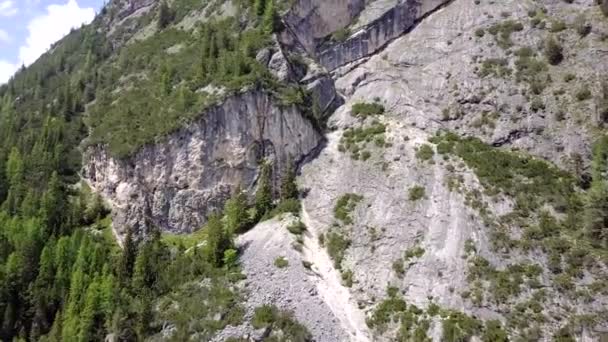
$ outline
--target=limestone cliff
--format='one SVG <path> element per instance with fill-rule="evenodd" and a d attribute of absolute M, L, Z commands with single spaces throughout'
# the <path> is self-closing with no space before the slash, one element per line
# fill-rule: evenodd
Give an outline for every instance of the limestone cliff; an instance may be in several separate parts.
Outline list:
<path fill-rule="evenodd" d="M 114 216 L 113 225 L 120 235 L 128 226 L 139 232 L 144 232 L 153 224 L 165 231 L 184 233 L 195 231 L 204 224 L 208 215 L 221 208 L 225 200 L 238 185 L 249 191 L 255 187 L 259 163 L 264 157 L 273 161 L 274 174 L 278 176 L 289 157 L 300 160 L 312 152 L 321 143 L 322 137 L 308 120 L 294 107 L 279 107 L 269 95 L 261 91 L 250 91 L 228 98 L 221 104 L 205 111 L 198 120 L 154 144 L 146 146 L 134 155 L 124 160 L 112 158 L 103 147 L 93 147 L 87 152 L 86 159 L 85 175 L 93 188 L 101 192 L 112 205 Z"/>

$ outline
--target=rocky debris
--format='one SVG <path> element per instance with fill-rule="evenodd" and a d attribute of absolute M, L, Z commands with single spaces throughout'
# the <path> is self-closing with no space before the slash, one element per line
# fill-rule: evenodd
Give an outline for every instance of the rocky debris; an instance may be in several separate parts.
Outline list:
<path fill-rule="evenodd" d="M 125 159 L 113 158 L 103 147 L 92 147 L 87 152 L 84 173 L 93 188 L 103 194 L 113 207 L 113 225 L 120 236 L 126 227 L 132 227 L 137 232 L 145 233 L 150 222 L 165 231 L 178 232 L 190 232 L 201 227 L 205 223 L 207 214 L 222 208 L 225 200 L 237 185 L 253 192 L 258 173 L 259 163 L 262 157 L 273 160 L 275 180 L 278 189 L 281 171 L 290 156 L 297 160 L 307 155 L 317 147 L 323 138 L 295 107 L 278 107 L 268 94 L 258 91 L 250 91 L 229 98 L 220 105 L 209 109 L 199 119 L 155 144 L 145 146 L 133 156 Z"/>
<path fill-rule="evenodd" d="M 275 305 L 281 310 L 292 311 L 296 319 L 307 327 L 312 334 L 315 341 L 332 342 L 341 342 L 349 340 L 348 335 L 331 309 L 318 294 L 317 284 L 319 275 L 304 266 L 303 261 L 307 260 L 294 246 L 298 244 L 296 237 L 288 232 L 287 226 L 296 220 L 294 216 L 287 215 L 282 218 L 270 220 L 259 224 L 251 230 L 238 238 L 238 244 L 242 252 L 240 259 L 246 279 L 242 284 L 247 300 L 245 304 L 246 310 L 245 320 L 249 321 L 253 315 L 255 308 L 265 305 Z M 217 335 L 213 341 L 222 341 L 229 337 L 244 337 L 256 342 L 264 332 L 255 330 L 248 322 L 241 326 L 235 327 L 229 327 Z M 285 258 L 289 264 L 283 268 L 275 267 L 275 260 L 280 257 Z"/>

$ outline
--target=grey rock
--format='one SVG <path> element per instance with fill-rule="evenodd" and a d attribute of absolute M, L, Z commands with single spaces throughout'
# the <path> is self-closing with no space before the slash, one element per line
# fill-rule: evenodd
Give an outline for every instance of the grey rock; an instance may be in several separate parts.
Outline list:
<path fill-rule="evenodd" d="M 131 157 L 124 159 L 113 158 L 102 146 L 90 148 L 86 154 L 84 174 L 93 188 L 103 194 L 113 208 L 113 224 L 116 234 L 121 235 L 128 226 L 145 234 L 151 222 L 165 231 L 178 232 L 191 232 L 201 227 L 205 222 L 208 214 L 221 208 L 231 192 L 238 185 L 251 193 L 255 189 L 260 158 L 265 157 L 273 161 L 276 189 L 280 179 L 280 173 L 290 155 L 296 160 L 302 159 L 317 147 L 322 137 L 295 107 L 278 107 L 267 93 L 251 91 L 229 98 L 220 105 L 207 110 L 199 119 L 156 143 L 144 147 Z"/>

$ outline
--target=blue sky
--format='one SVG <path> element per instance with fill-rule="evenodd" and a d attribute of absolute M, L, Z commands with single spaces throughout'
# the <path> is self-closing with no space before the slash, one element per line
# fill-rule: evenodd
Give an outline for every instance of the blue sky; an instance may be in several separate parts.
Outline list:
<path fill-rule="evenodd" d="M 104 0 L 0 0 L 0 84 L 6 82 L 10 77 L 22 64 L 29 65 L 45 52 L 51 44 L 67 34 L 72 27 L 78 27 L 83 23 L 90 22 L 103 5 Z"/>

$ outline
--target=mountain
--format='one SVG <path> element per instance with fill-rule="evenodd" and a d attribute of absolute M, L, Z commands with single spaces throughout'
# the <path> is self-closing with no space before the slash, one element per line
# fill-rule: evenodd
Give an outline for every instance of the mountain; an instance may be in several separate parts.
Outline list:
<path fill-rule="evenodd" d="M 32 65 L 19 71 L 0 91 L 0 331 L 1 340 L 48 341 L 426 341 L 606 341 L 608 337 L 608 139 L 604 130 L 608 117 L 608 2 L 599 0 L 492 1 L 488 0 L 111 0 L 91 24 L 73 31 Z"/>

